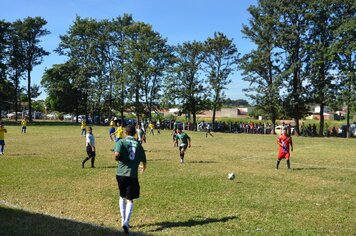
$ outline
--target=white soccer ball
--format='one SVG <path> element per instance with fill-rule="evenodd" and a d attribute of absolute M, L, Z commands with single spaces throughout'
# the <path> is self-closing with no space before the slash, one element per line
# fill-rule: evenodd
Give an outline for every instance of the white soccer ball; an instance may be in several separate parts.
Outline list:
<path fill-rule="evenodd" d="M 231 180 L 235 179 L 235 177 L 236 177 L 234 173 L 233 172 L 228 174 L 228 179 Z"/>

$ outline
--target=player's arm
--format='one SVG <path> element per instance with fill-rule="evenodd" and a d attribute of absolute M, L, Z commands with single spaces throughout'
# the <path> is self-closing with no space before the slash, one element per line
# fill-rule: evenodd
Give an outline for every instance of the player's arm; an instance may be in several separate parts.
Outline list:
<path fill-rule="evenodd" d="M 119 161 L 120 155 L 120 153 L 116 151 L 114 152 L 115 160 L 118 161 Z"/>
<path fill-rule="evenodd" d="M 119 161 L 120 157 L 121 147 L 122 149 L 122 144 L 121 139 L 118 143 L 117 141 L 114 148 L 114 156 L 116 161 Z"/>
<path fill-rule="evenodd" d="M 277 139 L 277 144 L 282 147 L 283 145 L 284 144 L 280 142 L 280 138 Z"/>
<path fill-rule="evenodd" d="M 140 147 L 140 152 L 142 156 L 141 157 L 141 163 L 139 167 L 140 167 L 141 174 L 142 173 L 144 173 L 147 167 L 147 164 L 145 152 L 142 146 L 138 146 Z"/>
<path fill-rule="evenodd" d="M 179 140 L 178 136 L 176 136 L 174 141 L 173 142 L 174 145 L 178 145 L 178 138 Z"/>
<path fill-rule="evenodd" d="M 141 173 L 144 173 L 147 167 L 147 162 L 140 162 L 143 164 L 140 165 L 140 169 Z"/>

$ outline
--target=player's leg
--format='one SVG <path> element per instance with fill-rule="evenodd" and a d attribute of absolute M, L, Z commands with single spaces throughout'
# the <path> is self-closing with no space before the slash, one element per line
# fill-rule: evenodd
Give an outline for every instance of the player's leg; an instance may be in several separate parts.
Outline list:
<path fill-rule="evenodd" d="M 84 168 L 85 162 L 89 160 L 91 157 L 91 151 L 92 151 L 90 146 L 88 146 L 87 145 L 86 150 L 88 156 L 82 161 L 82 168 Z"/>
<path fill-rule="evenodd" d="M 92 151 L 91 156 L 91 168 L 95 168 L 94 164 L 95 160 L 96 153 Z"/>
<path fill-rule="evenodd" d="M 4 150 L 5 142 L 4 140 L 0 140 L 0 155 L 3 155 L 4 154 Z"/>
<path fill-rule="evenodd" d="M 276 167 L 277 171 L 278 170 L 280 162 L 281 159 L 277 158 Z"/>
<path fill-rule="evenodd" d="M 288 170 L 291 170 L 290 163 L 290 159 L 288 158 L 286 162 L 287 162 L 287 166 Z"/>
<path fill-rule="evenodd" d="M 184 147 L 180 146 L 182 147 L 179 147 L 180 157 L 180 163 L 184 163 Z"/>
<path fill-rule="evenodd" d="M 140 186 L 137 178 L 129 178 L 131 177 L 127 178 L 129 181 L 129 183 L 127 189 L 126 200 L 127 198 L 125 213 L 125 221 L 123 225 L 124 232 L 127 233 L 128 233 L 128 229 L 130 226 L 130 220 L 132 213 L 134 205 L 134 201 L 132 200 L 139 198 L 140 192 Z"/>
<path fill-rule="evenodd" d="M 126 234 L 128 231 L 127 227 L 126 230 L 124 227 L 126 219 L 126 213 L 127 201 L 126 197 L 127 193 L 127 178 L 125 177 L 120 176 L 116 176 L 117 181 L 119 190 L 119 208 L 121 219 L 121 224 Z"/>

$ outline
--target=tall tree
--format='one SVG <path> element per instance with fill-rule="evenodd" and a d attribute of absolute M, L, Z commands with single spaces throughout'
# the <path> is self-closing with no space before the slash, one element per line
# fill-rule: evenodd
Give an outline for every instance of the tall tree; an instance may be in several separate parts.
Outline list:
<path fill-rule="evenodd" d="M 110 29 L 109 32 L 109 40 L 108 57 L 110 58 L 108 68 L 109 66 L 109 89 L 108 98 L 109 116 L 111 117 L 113 111 L 117 109 L 120 113 L 122 120 L 124 117 L 124 112 L 126 108 L 127 96 L 126 86 L 127 82 L 127 76 L 125 76 L 124 66 L 125 62 L 125 47 L 123 46 L 126 39 L 125 28 L 133 24 L 133 19 L 131 15 L 125 14 L 121 17 L 118 17 L 112 20 L 109 24 Z"/>
<path fill-rule="evenodd" d="M 2 112 L 3 111 L 11 107 L 10 104 L 11 104 L 10 100 L 13 94 L 11 93 L 12 91 L 11 87 L 13 87 L 13 86 L 7 78 L 9 59 L 9 48 L 11 44 L 10 36 L 11 34 L 11 25 L 10 23 L 3 20 L 1 20 L 0 23 L 0 116 Z"/>
<path fill-rule="evenodd" d="M 334 61 L 330 59 L 330 48 L 333 41 L 333 27 L 335 27 L 335 23 L 336 17 L 335 10 L 338 4 L 334 4 L 335 0 L 326 0 L 322 1 L 311 1 L 306 16 L 308 23 L 308 36 L 305 47 L 307 52 L 305 74 L 308 79 L 309 86 L 307 90 L 311 98 L 312 103 L 320 105 L 320 110 L 319 135 L 322 136 L 324 128 L 324 107 L 334 101 L 333 87 L 335 85 L 334 77 L 330 74 L 334 68 Z"/>
<path fill-rule="evenodd" d="M 138 121 L 144 115 L 149 118 L 151 117 L 151 111 L 155 102 L 158 100 L 158 95 L 161 88 L 162 75 L 163 71 L 167 64 L 167 56 L 169 52 L 164 39 L 156 32 L 152 30 L 152 26 L 141 22 L 137 22 L 125 28 L 125 33 L 127 37 L 124 43 L 125 47 L 125 64 L 124 68 L 126 72 L 126 76 L 129 78 L 128 83 L 128 90 Z"/>
<path fill-rule="evenodd" d="M 296 131 L 299 135 L 299 120 L 303 118 L 308 112 L 307 103 L 306 89 L 304 85 L 306 79 L 302 76 L 305 65 L 305 44 L 308 31 L 307 22 L 305 16 L 308 6 L 309 1 L 305 0 L 291 1 L 287 0 L 275 1 L 279 21 L 276 28 L 277 36 L 276 41 L 279 48 L 283 50 L 284 56 L 283 60 L 284 64 L 283 72 L 282 72 L 285 91 L 283 105 L 287 115 L 288 115 L 294 119 L 296 126 Z"/>
<path fill-rule="evenodd" d="M 197 127 L 197 122 L 196 117 L 197 113 L 207 108 L 207 99 L 208 95 L 207 92 L 208 88 L 206 86 L 205 88 L 204 79 L 200 77 L 203 67 L 203 63 L 206 58 L 206 49 L 204 43 L 196 41 L 191 42 L 185 42 L 181 45 L 178 45 L 176 49 L 176 55 L 177 59 L 175 68 L 176 72 L 175 79 L 175 94 L 184 111 L 192 114 L 193 118 L 193 123 L 195 130 Z"/>
<path fill-rule="evenodd" d="M 212 92 L 211 96 L 212 100 L 212 106 L 213 110 L 212 123 L 214 126 L 215 122 L 216 111 L 221 108 L 223 100 L 225 97 L 224 91 L 231 82 L 230 76 L 236 68 L 237 61 L 238 55 L 237 49 L 232 40 L 227 38 L 227 36 L 220 32 L 215 33 L 213 38 L 209 37 L 206 41 L 207 53 L 206 61 L 205 61 L 208 66 L 207 70 L 209 75 L 208 80 Z"/>
<path fill-rule="evenodd" d="M 250 83 L 251 87 L 244 90 L 249 93 L 248 95 L 254 102 L 258 110 L 271 119 L 273 127 L 273 132 L 275 132 L 274 128 L 281 108 L 281 98 L 279 92 L 282 84 L 281 81 L 281 52 L 277 48 L 276 44 L 277 32 L 278 12 L 276 12 L 274 2 L 270 1 L 260 1 L 258 6 L 251 6 L 248 10 L 251 15 L 251 18 L 248 25 L 243 25 L 242 33 L 258 47 L 241 58 L 239 67 L 243 70 L 244 80 Z"/>
<path fill-rule="evenodd" d="M 75 88 L 80 90 L 80 94 L 82 97 L 85 115 L 88 123 L 88 106 L 91 99 L 91 94 L 98 90 L 93 85 L 93 73 L 95 66 L 96 66 L 92 57 L 91 56 L 92 51 L 95 51 L 96 42 L 93 39 L 97 29 L 97 24 L 96 20 L 88 18 L 83 19 L 77 16 L 73 24 L 68 30 L 67 34 L 60 36 L 61 41 L 59 45 L 55 51 L 61 55 L 64 55 L 68 57 L 67 63 L 72 67 L 76 68 L 75 77 L 73 77 L 74 83 Z M 78 115 L 76 120 L 78 121 Z"/>
<path fill-rule="evenodd" d="M 41 40 L 39 39 L 51 33 L 43 27 L 47 24 L 47 21 L 40 17 L 28 17 L 23 20 L 18 20 L 13 23 L 14 28 L 18 35 L 19 36 L 23 51 L 22 53 L 24 57 L 25 64 L 27 75 L 27 90 L 29 114 L 29 119 L 32 120 L 31 96 L 31 73 L 34 67 L 42 63 L 43 57 L 49 55 L 49 52 L 45 51 L 40 45 Z"/>
<path fill-rule="evenodd" d="M 349 126 L 350 128 L 350 114 L 352 110 L 356 112 L 356 63 L 355 65 L 356 57 L 356 36 L 355 32 L 356 22 L 356 6 L 354 0 L 336 0 L 337 7 L 336 14 L 336 26 L 334 30 L 334 35 L 335 39 L 331 47 L 332 49 L 332 55 L 336 56 L 332 58 L 335 62 L 339 73 L 339 84 L 338 82 L 339 93 L 338 100 L 341 105 L 346 105 L 347 109 L 347 137 L 350 137 Z"/>

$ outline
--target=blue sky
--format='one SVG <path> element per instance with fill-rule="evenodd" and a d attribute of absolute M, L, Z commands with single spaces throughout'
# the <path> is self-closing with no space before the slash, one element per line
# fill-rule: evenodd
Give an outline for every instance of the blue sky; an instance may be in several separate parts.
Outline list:
<path fill-rule="evenodd" d="M 112 19 L 127 13 L 132 15 L 135 21 L 141 21 L 151 25 L 155 31 L 159 32 L 172 45 L 180 44 L 186 41 L 204 41 L 209 37 L 213 37 L 214 32 L 221 32 L 233 39 L 236 46 L 241 54 L 249 52 L 254 46 L 248 39 L 244 39 L 241 32 L 242 24 L 248 24 L 248 20 L 250 16 L 247 9 L 250 5 L 256 5 L 258 0 L 63 0 L 59 1 L 43 0 L 0 0 L 1 12 L 0 19 L 12 22 L 18 19 L 23 19 L 29 16 L 33 17 L 40 16 L 47 20 L 48 24 L 44 27 L 49 30 L 52 34 L 42 38 L 42 47 L 51 53 L 49 56 L 45 57 L 42 64 L 35 67 L 31 75 L 33 84 L 39 84 L 45 68 L 49 68 L 54 64 L 62 63 L 66 60 L 52 51 L 59 45 L 59 35 L 65 34 L 75 19 L 77 15 L 83 18 L 88 17 L 98 19 Z M 230 77 L 233 81 L 226 92 L 227 97 L 234 99 L 247 99 L 242 90 L 249 85 L 241 79 L 240 72 L 236 72 Z M 44 99 L 46 95 L 43 91 L 40 98 Z"/>

